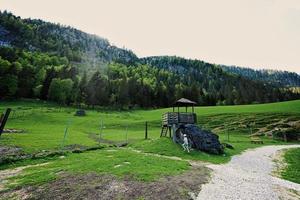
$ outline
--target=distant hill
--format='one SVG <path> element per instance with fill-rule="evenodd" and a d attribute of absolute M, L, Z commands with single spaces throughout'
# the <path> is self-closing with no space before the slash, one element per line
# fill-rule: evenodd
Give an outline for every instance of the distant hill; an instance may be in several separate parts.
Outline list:
<path fill-rule="evenodd" d="M 256 102 L 266 102 L 268 98 L 283 99 L 287 97 L 284 91 L 279 89 L 283 85 L 279 86 L 263 81 L 252 79 L 249 77 L 229 72 L 224 71 L 223 67 L 197 60 L 187 59 L 174 56 L 155 56 L 153 57 L 149 57 L 141 58 L 139 61 L 145 64 L 158 67 L 162 69 L 170 71 L 181 76 L 185 84 L 192 86 L 193 81 L 200 85 L 201 90 L 200 91 L 199 98 L 209 98 L 204 100 L 205 101 L 224 104 L 246 104 Z M 219 100 L 223 98 L 223 102 Z M 217 101 L 213 102 L 215 98 Z"/>
<path fill-rule="evenodd" d="M 123 63 L 134 62 L 137 60 L 137 56 L 132 51 L 119 48 L 110 44 L 106 39 L 93 35 L 85 33 L 69 26 L 64 26 L 39 20 L 31 19 L 23 19 L 5 11 L 0 13 L 0 46 L 9 46 L 16 47 L 32 51 L 40 51 L 67 58 L 71 62 L 76 65 L 92 68 L 99 68 L 99 65 L 107 64 L 112 61 L 115 61 Z"/>
<path fill-rule="evenodd" d="M 292 72 L 283 71 L 271 70 L 256 70 L 249 68 L 245 68 L 233 66 L 227 66 L 221 65 L 220 67 L 225 71 L 230 73 L 237 74 L 250 79 L 260 81 L 280 87 L 300 87 L 300 75 L 296 73 Z"/>
<path fill-rule="evenodd" d="M 200 105 L 219 105 L 242 104 L 272 102 L 295 99 L 300 97 L 294 90 L 287 90 L 281 86 L 297 86 L 297 80 L 275 83 L 276 78 L 261 74 L 256 78 L 235 72 L 229 71 L 229 69 L 201 61 L 172 56 L 163 56 L 139 58 L 130 50 L 119 48 L 110 44 L 107 40 L 97 36 L 85 33 L 74 28 L 34 19 L 23 19 L 5 11 L 0 13 L 0 98 L 37 98 L 55 101 L 65 104 L 79 104 L 83 103 L 91 105 L 130 107 L 134 106 L 155 107 L 170 106 L 177 98 L 185 97 L 195 101 Z M 282 77 L 279 81 L 284 81 Z"/>

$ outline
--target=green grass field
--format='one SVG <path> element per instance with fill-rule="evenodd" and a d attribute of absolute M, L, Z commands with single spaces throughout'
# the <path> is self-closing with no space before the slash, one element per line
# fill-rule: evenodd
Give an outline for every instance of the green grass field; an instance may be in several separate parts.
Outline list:
<path fill-rule="evenodd" d="M 267 104 L 233 106 L 195 107 L 198 118 L 198 125 L 203 128 L 211 130 L 219 135 L 221 142 L 231 143 L 234 147 L 233 151 L 227 148 L 224 155 L 211 155 L 203 152 L 193 151 L 189 153 L 184 152 L 180 146 L 175 144 L 169 138 L 160 138 L 161 115 L 171 109 L 120 111 L 99 108 L 95 110 L 87 110 L 87 116 L 81 117 L 73 116 L 77 108 L 69 107 L 60 107 L 53 103 L 30 100 L 6 102 L 0 102 L 0 111 L 4 111 L 8 107 L 13 109 L 6 128 L 21 129 L 25 132 L 12 134 L 4 133 L 0 138 L 0 146 L 15 146 L 20 147 L 27 153 L 36 153 L 45 150 L 58 150 L 64 146 L 76 144 L 89 147 L 98 146 L 100 137 L 107 142 L 129 142 L 129 149 L 126 147 L 117 149 L 109 147 L 99 150 L 77 154 L 67 153 L 64 159 L 54 157 L 48 160 L 27 160 L 7 165 L 1 169 L 18 166 L 49 162 L 47 165 L 27 168 L 24 173 L 11 179 L 9 187 L 13 188 L 18 186 L 44 183 L 57 178 L 57 173 L 61 171 L 72 173 L 81 173 L 96 172 L 102 174 L 107 173 L 122 177 L 127 174 L 139 180 L 150 181 L 162 176 L 178 174 L 190 168 L 186 161 L 178 161 L 135 153 L 131 149 L 136 149 L 145 152 L 178 157 L 189 160 L 199 160 L 214 163 L 221 163 L 228 162 L 232 155 L 236 155 L 249 148 L 253 148 L 265 145 L 283 144 L 284 142 L 263 137 L 264 144 L 251 144 L 249 135 L 264 128 L 268 131 L 279 122 L 291 122 L 300 120 L 300 100 L 286 102 Z M 146 120 L 148 124 L 148 140 L 144 140 L 144 130 Z M 65 129 L 68 125 L 68 130 L 65 140 L 63 140 Z M 100 136 L 100 126 L 102 120 L 104 127 Z M 117 165 L 122 165 L 123 167 L 113 168 Z"/>
<path fill-rule="evenodd" d="M 62 172 L 70 174 L 84 174 L 93 172 L 99 174 L 110 174 L 115 175 L 121 178 L 126 176 L 137 180 L 148 181 L 152 181 L 166 175 L 176 175 L 190 168 L 188 162 L 184 161 L 176 161 L 164 158 L 141 155 L 132 151 L 124 149 L 107 149 L 109 150 L 95 151 L 78 154 L 70 154 L 68 156 L 49 161 L 45 165 L 33 166 L 25 169 L 24 174 L 11 178 L 10 184 L 7 186 L 10 188 L 14 188 L 19 186 L 23 186 L 40 184 L 54 180 L 59 177 L 59 172 Z"/>
<path fill-rule="evenodd" d="M 11 145 L 23 147 L 26 152 L 32 152 L 49 149 L 60 148 L 63 141 L 65 128 L 69 123 L 69 127 L 65 143 L 66 145 L 77 144 L 88 146 L 98 145 L 95 138 L 99 138 L 101 120 L 103 121 L 104 127 L 102 131 L 102 138 L 117 141 L 124 141 L 127 139 L 130 141 L 140 140 L 144 138 L 144 125 L 147 120 L 149 127 L 149 138 L 154 139 L 159 138 L 162 113 L 169 111 L 171 109 L 143 110 L 130 111 L 90 110 L 87 111 L 87 116 L 83 117 L 78 117 L 74 116 L 75 108 L 62 107 L 61 108 L 54 104 L 31 101 L 26 101 L 18 102 L 2 102 L 0 105 L 0 111 L 10 106 L 13 110 L 7 124 L 7 128 L 23 129 L 26 132 L 22 134 L 3 134 L 0 139 L 0 145 Z M 300 101 L 294 101 L 278 103 L 253 105 L 237 106 L 198 107 L 195 109 L 198 116 L 198 121 L 199 125 L 207 129 L 221 128 L 219 132 L 221 139 L 227 138 L 227 132 L 229 132 L 231 141 L 248 139 L 243 137 L 252 131 L 248 128 L 240 127 L 251 122 L 256 122 L 255 126 L 251 128 L 254 130 L 280 119 L 300 119 Z"/>
<path fill-rule="evenodd" d="M 62 107 L 61 108 L 54 104 L 34 101 L 19 101 L 15 102 L 1 102 L 0 107 L 1 112 L 8 107 L 12 107 L 13 111 L 7 124 L 6 128 L 22 129 L 26 132 L 22 134 L 3 134 L 0 139 L 0 145 L 9 145 L 20 146 L 27 152 L 32 152 L 49 149 L 60 148 L 64 137 L 65 128 L 69 123 L 69 127 L 65 143 L 66 145 L 77 144 L 88 146 L 98 145 L 98 142 L 94 139 L 99 137 L 101 120 L 103 121 L 104 127 L 102 131 L 102 138 L 117 141 L 124 141 L 127 139 L 130 141 L 140 140 L 144 138 L 144 125 L 147 120 L 149 127 L 149 138 L 154 139 L 159 138 L 162 113 L 172 110 L 170 109 L 144 110 L 127 111 L 93 110 L 87 110 L 87 116 L 83 117 L 78 117 L 74 116 L 75 108 Z M 233 106 L 199 107 L 195 109 L 198 116 L 199 125 L 205 128 L 210 129 L 221 127 L 220 134 L 221 139 L 226 139 L 225 129 L 229 132 L 232 142 L 242 136 L 241 132 L 246 134 L 250 132 L 250 128 L 239 128 L 239 124 L 245 124 L 252 121 L 257 122 L 253 129 L 266 125 L 278 119 L 300 118 L 300 101 L 294 101 L 278 103 L 253 105 Z M 240 139 L 245 141 L 245 136 Z"/>
<path fill-rule="evenodd" d="M 283 170 L 281 174 L 283 178 L 300 184 L 300 172 L 299 168 L 300 164 L 300 148 L 295 148 L 297 149 L 290 149 L 285 152 L 284 159 L 287 164 L 287 167 Z"/>

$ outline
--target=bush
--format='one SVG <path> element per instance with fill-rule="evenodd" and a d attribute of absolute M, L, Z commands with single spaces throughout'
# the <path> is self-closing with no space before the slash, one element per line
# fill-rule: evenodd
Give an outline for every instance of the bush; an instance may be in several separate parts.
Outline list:
<path fill-rule="evenodd" d="M 287 141 L 296 141 L 300 140 L 300 130 L 298 130 L 294 128 L 288 128 L 290 129 L 281 130 L 277 130 L 273 132 L 273 136 L 276 140 L 277 139 L 285 140 L 285 137 Z"/>

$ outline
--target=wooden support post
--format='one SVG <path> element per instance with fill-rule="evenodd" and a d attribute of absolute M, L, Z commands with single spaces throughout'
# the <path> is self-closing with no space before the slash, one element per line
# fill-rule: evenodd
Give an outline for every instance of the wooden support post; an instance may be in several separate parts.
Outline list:
<path fill-rule="evenodd" d="M 0 137 L 4 129 L 6 123 L 8 119 L 9 115 L 11 111 L 11 108 L 7 108 L 7 109 L 2 120 L 1 119 L 0 130 Z"/>
<path fill-rule="evenodd" d="M 148 124 L 146 120 L 145 125 L 145 139 L 148 139 Z"/>
<path fill-rule="evenodd" d="M 172 130 L 173 140 L 175 143 L 175 137 L 176 125 L 174 124 L 172 126 Z"/>

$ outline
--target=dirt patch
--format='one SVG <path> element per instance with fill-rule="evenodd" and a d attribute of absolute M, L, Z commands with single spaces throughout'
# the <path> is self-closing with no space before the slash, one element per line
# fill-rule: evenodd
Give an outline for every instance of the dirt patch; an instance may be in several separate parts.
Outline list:
<path fill-rule="evenodd" d="M 104 146 L 95 146 L 89 147 L 76 144 L 66 146 L 62 149 L 54 150 L 42 150 L 38 152 L 30 154 L 28 153 L 23 152 L 22 148 L 5 146 L 0 147 L 0 165 L 17 162 L 18 161 L 28 159 L 38 159 L 47 158 L 58 156 L 62 156 L 68 153 L 82 153 L 87 151 L 91 151 L 98 150 L 104 148 Z"/>
<path fill-rule="evenodd" d="M 104 200 L 119 199 L 164 199 L 190 199 L 201 190 L 201 185 L 208 182 L 210 172 L 206 167 L 202 166 L 200 167 L 192 167 L 192 169 L 180 175 L 165 177 L 153 182 L 144 182 L 135 180 L 130 177 L 120 178 L 110 175 L 100 175 L 93 173 L 81 175 L 62 174 L 60 178 L 50 183 L 36 187 L 28 187 L 24 192 L 24 187 L 21 193 L 26 194 L 24 199 L 59 199 L 100 199 Z M 17 195 L 20 190 L 10 192 L 10 195 Z"/>
<path fill-rule="evenodd" d="M 24 189 L 19 189 L 21 190 L 17 190 L 13 192 L 2 192 L 2 193 L 0 192 L 1 199 L 8 200 L 24 200 L 30 198 L 30 194 Z"/>
<path fill-rule="evenodd" d="M 0 159 L 5 156 L 10 156 L 22 153 L 22 149 L 17 147 L 1 146 L 0 149 Z"/>
<path fill-rule="evenodd" d="M 85 151 L 88 147 L 83 145 L 77 144 L 70 144 L 72 145 L 67 145 L 63 147 L 63 150 L 68 151 L 72 151 L 76 150 Z"/>
<path fill-rule="evenodd" d="M 22 149 L 18 147 L 8 146 L 1 146 L 0 149 L 0 165 L 6 163 L 10 162 L 12 160 L 17 160 L 24 159 L 28 157 L 28 155 L 24 153 Z"/>

